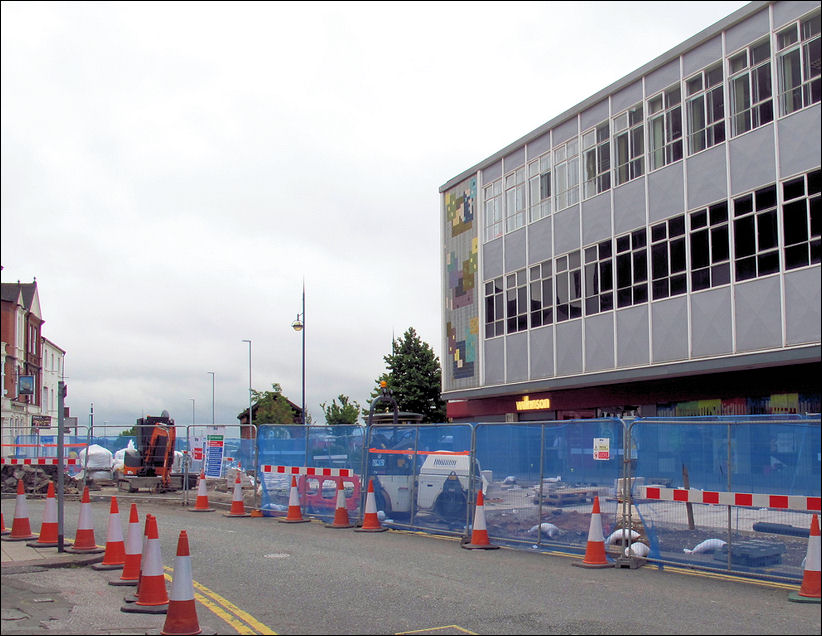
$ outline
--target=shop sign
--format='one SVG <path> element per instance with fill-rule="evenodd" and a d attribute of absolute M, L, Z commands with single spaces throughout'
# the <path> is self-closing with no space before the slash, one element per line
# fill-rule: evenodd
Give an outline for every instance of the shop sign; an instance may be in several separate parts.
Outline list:
<path fill-rule="evenodd" d="M 516 402 L 517 411 L 542 410 L 550 409 L 550 398 L 536 399 L 532 399 L 526 394 L 522 399 Z"/>

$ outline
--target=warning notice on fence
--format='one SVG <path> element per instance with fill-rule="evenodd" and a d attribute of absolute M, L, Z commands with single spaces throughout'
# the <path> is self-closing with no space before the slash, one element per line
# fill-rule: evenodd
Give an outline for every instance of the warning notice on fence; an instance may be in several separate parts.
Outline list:
<path fill-rule="evenodd" d="M 593 438 L 593 460 L 610 460 L 610 438 Z"/>
<path fill-rule="evenodd" d="M 222 470 L 224 446 L 224 435 L 220 434 L 207 434 L 204 450 L 205 472 L 206 477 L 220 477 L 222 474 Z"/>

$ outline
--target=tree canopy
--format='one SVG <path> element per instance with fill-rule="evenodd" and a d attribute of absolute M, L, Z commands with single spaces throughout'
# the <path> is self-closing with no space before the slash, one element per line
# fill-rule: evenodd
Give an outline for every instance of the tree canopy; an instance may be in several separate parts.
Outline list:
<path fill-rule="evenodd" d="M 361 408 L 358 402 L 350 400 L 348 396 L 341 394 L 328 405 L 322 402 L 321 406 L 325 414 L 326 424 L 331 425 L 356 425 L 361 411 Z M 338 406 L 337 399 L 340 401 Z"/>
<path fill-rule="evenodd" d="M 377 379 L 376 388 L 372 391 L 369 402 L 369 408 L 374 399 L 380 394 L 380 382 L 385 381 L 401 411 L 423 414 L 423 422 L 444 422 L 446 418 L 445 404 L 441 398 L 441 370 L 438 358 L 431 347 L 420 338 L 412 326 L 402 336 L 392 342 L 392 352 L 384 357 L 388 370 Z M 381 404 L 375 410 L 382 411 L 388 409 Z M 368 410 L 363 412 L 367 416 Z"/>
<path fill-rule="evenodd" d="M 277 383 L 273 383 L 271 391 L 259 391 L 252 389 L 252 399 L 255 406 L 253 416 L 253 424 L 290 424 L 299 423 L 299 416 L 289 402 L 282 394 L 281 386 Z"/>

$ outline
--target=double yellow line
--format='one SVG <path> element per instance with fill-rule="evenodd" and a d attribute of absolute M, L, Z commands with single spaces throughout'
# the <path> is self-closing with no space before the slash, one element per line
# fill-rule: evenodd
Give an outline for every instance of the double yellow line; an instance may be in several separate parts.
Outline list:
<path fill-rule="evenodd" d="M 192 581 L 195 592 L 195 600 L 225 622 L 239 634 L 248 635 L 276 635 L 277 633 L 229 601 L 198 582 Z M 169 566 L 163 566 L 166 571 L 164 575 L 167 580 L 172 581 L 172 576 L 168 573 L 174 571 Z"/>

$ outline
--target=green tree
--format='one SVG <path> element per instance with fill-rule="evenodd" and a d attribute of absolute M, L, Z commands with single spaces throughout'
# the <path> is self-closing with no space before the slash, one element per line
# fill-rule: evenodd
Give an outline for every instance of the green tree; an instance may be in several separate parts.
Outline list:
<path fill-rule="evenodd" d="M 253 420 L 254 424 L 291 424 L 298 423 L 298 415 L 288 401 L 282 394 L 281 386 L 277 383 L 272 383 L 272 391 L 257 391 L 252 389 L 252 399 L 255 406 Z"/>
<path fill-rule="evenodd" d="M 356 425 L 360 414 L 361 408 L 358 402 L 350 400 L 346 395 L 340 394 L 336 399 L 332 400 L 331 406 L 324 403 L 320 403 L 325 415 L 326 424 L 331 425 Z M 337 404 L 337 398 L 341 404 Z"/>
<path fill-rule="evenodd" d="M 124 430 L 120 432 L 118 436 L 121 437 L 135 437 L 137 434 L 137 427 L 136 425 L 128 429 Z"/>
<path fill-rule="evenodd" d="M 441 398 L 441 370 L 438 358 L 431 347 L 421 339 L 411 326 L 403 335 L 392 343 L 392 353 L 384 357 L 388 371 L 380 376 L 376 382 L 376 387 L 371 394 L 368 407 L 381 392 L 380 381 L 385 381 L 401 411 L 423 414 L 423 422 L 444 422 L 446 418 L 445 404 Z M 386 411 L 390 408 L 382 403 L 374 410 L 379 411 Z M 367 417 L 368 409 L 363 413 Z"/>

